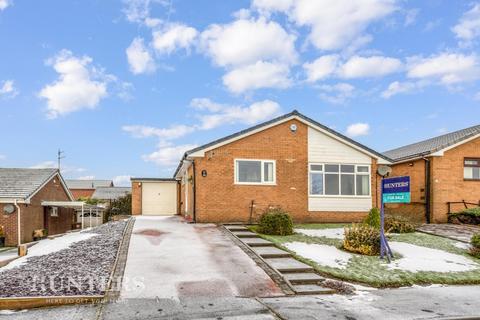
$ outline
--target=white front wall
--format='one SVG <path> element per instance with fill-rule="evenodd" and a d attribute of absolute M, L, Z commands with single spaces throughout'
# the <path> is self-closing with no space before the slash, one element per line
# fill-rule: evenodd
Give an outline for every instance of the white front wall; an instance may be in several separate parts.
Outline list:
<path fill-rule="evenodd" d="M 173 215 L 177 213 L 177 182 L 142 182 L 142 215 Z"/>
<path fill-rule="evenodd" d="M 308 127 L 308 159 L 309 163 L 353 164 L 362 164 L 371 166 L 371 157 L 337 140 L 330 137 L 315 129 Z M 363 212 L 372 209 L 372 196 L 366 196 L 359 197 L 353 196 L 313 196 L 309 195 L 308 202 L 308 207 L 309 211 L 336 211 Z M 371 176 L 374 174 L 370 169 Z"/>

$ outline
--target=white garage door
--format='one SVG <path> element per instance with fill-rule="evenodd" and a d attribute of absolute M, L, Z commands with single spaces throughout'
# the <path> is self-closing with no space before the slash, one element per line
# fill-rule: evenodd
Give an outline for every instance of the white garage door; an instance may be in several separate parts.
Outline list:
<path fill-rule="evenodd" d="M 173 215 L 177 213 L 177 182 L 142 182 L 142 215 Z"/>

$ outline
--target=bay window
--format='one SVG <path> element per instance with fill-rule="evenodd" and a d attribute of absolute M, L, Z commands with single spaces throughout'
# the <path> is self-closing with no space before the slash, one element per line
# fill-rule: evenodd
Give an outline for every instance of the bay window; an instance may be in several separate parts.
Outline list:
<path fill-rule="evenodd" d="M 275 160 L 252 160 L 236 159 L 235 162 L 235 184 L 275 184 Z"/>
<path fill-rule="evenodd" d="M 370 166 L 366 165 L 334 164 L 309 164 L 309 194 L 315 196 L 315 195 L 334 196 L 370 196 Z"/>

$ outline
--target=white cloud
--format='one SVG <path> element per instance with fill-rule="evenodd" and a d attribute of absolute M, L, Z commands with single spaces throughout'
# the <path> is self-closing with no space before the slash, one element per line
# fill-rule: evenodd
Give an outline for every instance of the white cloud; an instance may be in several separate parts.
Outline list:
<path fill-rule="evenodd" d="M 185 144 L 187 145 L 169 146 L 161 147 L 156 151 L 150 154 L 141 156 L 143 160 L 148 162 L 152 162 L 160 166 L 172 166 L 178 164 L 178 163 L 185 152 L 198 146 L 197 145 L 191 144 Z"/>
<path fill-rule="evenodd" d="M 339 71 L 340 77 L 347 79 L 370 77 L 379 77 L 387 75 L 401 70 L 402 64 L 400 60 L 394 58 L 379 56 L 364 57 L 356 56 L 352 56 L 346 63 L 342 65 Z"/>
<path fill-rule="evenodd" d="M 130 22 L 148 25 L 159 19 L 152 19 L 150 16 L 150 7 L 152 3 L 160 4 L 166 7 L 170 7 L 170 2 L 172 1 L 166 0 L 123 0 L 124 5 L 123 12 L 129 22 Z"/>
<path fill-rule="evenodd" d="M 192 45 L 197 37 L 198 33 L 196 29 L 182 24 L 174 23 L 176 24 L 170 24 L 165 27 L 161 30 L 154 31 L 152 44 L 156 51 L 160 54 L 170 54 L 175 51 L 179 49 L 184 49 L 189 50 Z"/>
<path fill-rule="evenodd" d="M 465 13 L 459 21 L 458 24 L 453 27 L 452 30 L 455 34 L 457 38 L 464 42 L 468 44 L 472 40 L 480 35 L 480 3 L 475 3 L 470 10 Z"/>
<path fill-rule="evenodd" d="M 213 60 L 216 65 L 223 66 L 234 66 L 254 64 L 258 61 L 273 61 L 287 63 L 292 63 L 296 61 L 297 57 L 295 49 L 295 41 L 296 37 L 287 33 L 279 24 L 262 17 L 256 20 L 252 19 L 248 20 L 244 19 L 237 20 L 229 24 L 221 25 L 215 24 L 208 27 L 201 35 L 201 50 Z"/>
<path fill-rule="evenodd" d="M 407 10 L 406 9 L 405 16 L 404 26 L 408 26 L 412 25 L 416 22 L 418 14 L 419 14 L 420 10 L 421 9 L 415 8 Z"/>
<path fill-rule="evenodd" d="M 203 130 L 209 130 L 224 125 L 240 123 L 251 125 L 271 118 L 279 114 L 281 111 L 279 104 L 270 100 L 263 100 L 265 101 L 256 102 L 247 107 L 233 106 L 226 107 L 219 112 L 211 114 L 197 116 L 201 122 L 199 128 Z"/>
<path fill-rule="evenodd" d="M 315 82 L 315 81 L 324 79 L 329 77 L 336 72 L 338 66 L 339 60 L 339 55 L 325 55 L 318 58 L 314 61 L 310 63 L 306 63 L 302 66 L 307 74 L 307 81 L 311 82 Z"/>
<path fill-rule="evenodd" d="M 5 160 L 7 157 L 5 155 L 1 154 L 0 155 L 0 161 L 3 160 Z"/>
<path fill-rule="evenodd" d="M 173 125 L 168 128 L 158 128 L 149 126 L 135 125 L 130 125 L 126 126 L 122 126 L 122 130 L 129 133 L 133 136 L 137 138 L 156 137 L 162 140 L 171 140 L 179 138 L 188 134 L 194 131 L 194 128 L 189 126 L 183 125 Z"/>
<path fill-rule="evenodd" d="M 286 88 L 290 86 L 291 82 L 289 78 L 289 67 L 283 64 L 259 61 L 254 64 L 240 67 L 239 67 L 232 70 L 223 76 L 223 83 L 232 93 L 242 93 L 246 91 L 264 88 Z"/>
<path fill-rule="evenodd" d="M 12 5 L 12 1 L 10 0 L 0 0 L 0 11 L 3 11 L 4 10 L 11 5 Z"/>
<path fill-rule="evenodd" d="M 346 131 L 346 135 L 352 137 L 363 136 L 368 135 L 370 131 L 370 127 L 369 124 L 365 123 L 356 123 L 348 126 Z"/>
<path fill-rule="evenodd" d="M 191 100 L 190 105 L 192 107 L 195 109 L 200 110 L 207 110 L 211 112 L 217 112 L 222 110 L 222 109 L 226 107 L 224 104 L 221 104 L 214 102 L 207 98 L 195 98 Z"/>
<path fill-rule="evenodd" d="M 264 14 L 268 14 L 273 11 L 287 12 L 291 7 L 293 4 L 293 0 L 253 0 L 252 5 L 252 7 L 256 9 L 260 12 Z"/>
<path fill-rule="evenodd" d="M 286 3 L 282 6 L 272 1 L 261 1 L 261 10 L 277 10 L 284 11 L 297 25 L 310 27 L 311 31 L 308 37 L 309 41 L 317 48 L 323 50 L 332 50 L 341 49 L 347 46 L 357 38 L 364 36 L 364 32 L 371 22 L 377 21 L 387 16 L 396 10 L 396 0 L 326 0 L 320 1 L 302 0 L 298 0 L 293 3 L 293 8 L 289 8 Z"/>
<path fill-rule="evenodd" d="M 0 86 L 0 97 L 8 98 L 12 98 L 18 95 L 18 90 L 15 88 L 13 80 L 4 80 L 2 86 Z"/>
<path fill-rule="evenodd" d="M 40 91 L 39 96 L 43 98 L 47 99 L 47 110 L 49 118 L 56 118 L 56 117 L 86 108 L 93 109 L 99 104 L 100 100 L 107 96 L 107 82 L 110 75 L 105 75 L 94 68 L 88 68 L 92 60 L 89 56 L 75 57 L 69 50 L 62 50 L 55 58 L 48 62 L 55 70 L 59 75 L 58 80 L 46 86 Z"/>
<path fill-rule="evenodd" d="M 131 186 L 131 179 L 130 181 L 131 176 L 129 175 L 119 175 L 112 178 L 114 186 Z"/>
<path fill-rule="evenodd" d="M 338 83 L 334 85 L 322 85 L 318 88 L 321 89 L 320 98 L 331 103 L 336 104 L 343 104 L 354 95 L 355 87 L 347 83 Z"/>
<path fill-rule="evenodd" d="M 407 93 L 412 91 L 418 88 L 418 84 L 415 82 L 403 82 L 395 81 L 391 83 L 390 83 L 387 89 L 382 92 L 381 95 L 383 98 L 387 99 L 395 95 L 403 93 Z"/>
<path fill-rule="evenodd" d="M 131 72 L 135 74 L 150 73 L 154 72 L 156 68 L 154 60 L 151 55 L 149 51 L 145 46 L 143 38 L 135 38 L 130 45 L 126 50 L 127 57 L 129 64 Z"/>
<path fill-rule="evenodd" d="M 407 75 L 409 78 L 438 80 L 441 84 L 448 85 L 475 80 L 480 77 L 480 68 L 478 58 L 476 55 L 467 55 L 452 53 L 443 53 L 426 58 L 422 58 L 416 57 L 410 58 Z"/>

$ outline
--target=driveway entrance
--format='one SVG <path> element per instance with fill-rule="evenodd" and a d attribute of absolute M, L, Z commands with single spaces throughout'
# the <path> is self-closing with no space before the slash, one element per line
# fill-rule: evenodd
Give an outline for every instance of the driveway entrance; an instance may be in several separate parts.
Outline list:
<path fill-rule="evenodd" d="M 124 277 L 124 286 L 121 293 L 121 298 L 155 298 L 178 299 L 197 297 L 233 297 L 276 296 L 284 294 L 265 272 L 259 267 L 214 224 L 186 224 L 179 216 L 163 217 L 138 216 L 132 232 Z"/>

